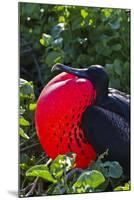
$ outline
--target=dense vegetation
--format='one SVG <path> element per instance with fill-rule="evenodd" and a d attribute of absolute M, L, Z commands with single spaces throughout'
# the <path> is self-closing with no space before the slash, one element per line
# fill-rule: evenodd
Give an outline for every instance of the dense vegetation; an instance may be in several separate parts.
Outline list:
<path fill-rule="evenodd" d="M 68 155 L 60 155 L 53 161 L 48 159 L 43 151 L 37 139 L 34 121 L 34 114 L 36 107 L 36 102 L 41 90 L 45 85 L 56 74 L 50 73 L 52 65 L 58 62 L 63 63 L 78 68 L 83 68 L 95 64 L 99 64 L 104 66 L 110 75 L 110 86 L 121 90 L 128 93 L 130 92 L 129 76 L 130 66 L 129 34 L 130 30 L 130 13 L 128 10 L 101 8 L 94 8 L 70 6 L 48 5 L 24 3 L 19 3 L 20 19 L 20 104 L 20 179 L 20 196 L 45 195 L 90 192 L 95 192 L 112 190 L 129 190 L 129 183 L 123 183 L 123 170 L 118 162 L 103 161 L 104 155 L 101 155 L 96 162 L 85 170 L 74 168 L 75 164 L 75 154 L 71 153 Z"/>

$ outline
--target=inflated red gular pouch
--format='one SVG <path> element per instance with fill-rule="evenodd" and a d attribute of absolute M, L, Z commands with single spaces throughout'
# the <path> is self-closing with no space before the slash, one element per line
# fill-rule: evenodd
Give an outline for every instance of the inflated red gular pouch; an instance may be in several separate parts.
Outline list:
<path fill-rule="evenodd" d="M 39 98 L 37 102 L 37 107 L 35 116 L 35 120 L 37 132 L 40 142 L 44 150 L 49 157 L 53 159 L 59 154 L 65 154 L 69 152 L 73 152 L 76 153 L 76 166 L 82 168 L 86 168 L 92 161 L 96 159 L 96 153 L 94 149 L 88 142 L 85 138 L 83 131 L 81 128 L 81 121 L 83 113 L 88 106 L 92 105 L 96 97 L 96 92 L 91 82 L 84 78 L 80 78 L 75 75 L 70 74 L 63 72 L 54 78 L 46 85 L 41 93 Z"/>

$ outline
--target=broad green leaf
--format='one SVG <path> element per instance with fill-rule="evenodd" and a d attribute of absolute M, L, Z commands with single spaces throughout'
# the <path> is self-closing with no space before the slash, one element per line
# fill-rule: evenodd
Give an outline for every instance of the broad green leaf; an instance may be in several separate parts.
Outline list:
<path fill-rule="evenodd" d="M 129 191 L 130 189 L 130 184 L 129 183 L 125 183 L 125 185 L 123 186 L 119 186 L 114 189 L 114 191 Z"/>
<path fill-rule="evenodd" d="M 31 82 L 23 82 L 23 85 L 21 80 L 20 85 L 20 91 L 22 94 L 29 95 L 33 93 L 33 86 Z"/>
<path fill-rule="evenodd" d="M 86 66 L 89 64 L 90 60 L 89 56 L 85 54 L 80 54 L 77 59 L 77 63 L 80 64 L 85 67 Z"/>
<path fill-rule="evenodd" d="M 116 178 L 120 178 L 123 173 L 123 170 L 119 163 L 115 161 L 111 162 L 113 161 L 109 162 L 111 161 L 105 161 L 107 162 L 103 163 L 103 167 L 107 169 L 107 172 L 105 174 L 106 177 Z"/>
<path fill-rule="evenodd" d="M 95 48 L 96 51 L 98 55 L 107 56 L 109 57 L 110 53 L 111 55 L 112 49 L 108 47 L 110 46 L 104 46 L 99 42 L 100 43 L 96 43 Z"/>
<path fill-rule="evenodd" d="M 29 82 L 25 80 L 21 78 L 20 77 L 19 85 L 20 87 L 24 85 L 26 83 L 27 83 Z"/>
<path fill-rule="evenodd" d="M 28 121 L 22 116 L 20 116 L 19 123 L 21 126 L 29 126 L 30 125 L 29 121 Z"/>
<path fill-rule="evenodd" d="M 48 167 L 46 165 L 40 164 L 42 165 L 37 165 L 32 167 L 28 170 L 26 172 L 26 176 L 31 176 L 43 178 L 44 180 L 49 181 L 55 183 L 57 182 L 52 176 L 50 172 L 49 171 Z"/>
<path fill-rule="evenodd" d="M 30 158 L 26 153 L 22 153 L 20 156 L 20 163 L 28 163 L 30 159 Z"/>
<path fill-rule="evenodd" d="M 27 170 L 29 167 L 27 163 L 20 163 L 20 168 L 23 170 Z"/>
<path fill-rule="evenodd" d="M 113 73 L 113 64 L 106 64 L 105 66 L 106 70 L 110 73 Z"/>
<path fill-rule="evenodd" d="M 24 131 L 22 128 L 19 128 L 19 132 L 20 136 L 26 139 L 29 139 L 29 137 Z"/>
<path fill-rule="evenodd" d="M 121 76 L 122 72 L 122 68 L 121 61 L 117 59 L 116 59 L 113 64 L 115 72 L 119 75 Z"/>
<path fill-rule="evenodd" d="M 40 41 L 41 45 L 44 46 L 45 46 L 45 42 L 43 38 L 41 38 Z"/>
<path fill-rule="evenodd" d="M 54 159 L 50 166 L 50 170 L 54 177 L 55 176 L 57 178 L 61 177 L 63 174 L 64 170 L 67 172 L 68 171 L 74 167 L 75 159 L 75 154 L 71 154 L 73 153 L 69 154 L 67 155 L 69 156 L 65 155 L 58 155 L 55 160 Z"/>
<path fill-rule="evenodd" d="M 109 85 L 111 87 L 116 88 L 120 88 L 121 85 L 120 80 L 119 78 L 113 78 L 115 79 L 111 79 Z"/>
<path fill-rule="evenodd" d="M 60 38 L 55 39 L 52 43 L 52 45 L 53 47 L 57 47 L 62 48 L 63 40 L 64 39 L 60 37 Z"/>
<path fill-rule="evenodd" d="M 102 9 L 103 14 L 104 12 L 105 17 L 109 17 L 111 15 L 112 11 L 112 9 L 110 9 L 104 8 L 106 9 Z"/>
<path fill-rule="evenodd" d="M 52 41 L 52 36 L 44 33 L 42 35 L 42 39 L 41 37 L 40 42 L 42 45 L 47 47 L 47 46 L 51 45 Z"/>
<path fill-rule="evenodd" d="M 30 111 L 34 111 L 36 108 L 36 103 L 30 103 L 29 105 L 29 109 Z"/>
<path fill-rule="evenodd" d="M 20 86 L 19 84 L 20 90 L 20 98 L 25 99 L 34 99 L 34 95 L 33 84 L 32 82 L 29 82 L 23 79 L 20 79 Z"/>
<path fill-rule="evenodd" d="M 59 37 L 61 32 L 65 29 L 65 24 L 63 23 L 59 23 L 53 27 L 51 33 L 54 38 L 55 38 Z"/>
<path fill-rule="evenodd" d="M 57 63 L 62 63 L 63 59 L 63 54 L 59 52 L 55 51 L 52 51 L 49 53 L 48 54 L 45 61 L 48 65 L 49 66 L 51 66 Z"/>
<path fill-rule="evenodd" d="M 61 23 L 64 23 L 65 21 L 65 17 L 64 16 L 60 16 L 58 21 Z"/>
<path fill-rule="evenodd" d="M 73 21 L 72 22 L 72 29 L 73 31 L 77 29 L 80 29 L 81 27 L 82 17 L 78 17 Z"/>
<path fill-rule="evenodd" d="M 88 187 L 87 186 L 94 189 L 96 188 L 104 182 L 105 182 L 105 179 L 102 173 L 96 170 L 91 170 L 93 171 L 86 171 L 82 173 L 78 179 L 73 185 L 74 188 L 86 187 L 84 188 Z"/>
<path fill-rule="evenodd" d="M 24 110 L 22 106 L 20 106 L 19 112 L 20 110 L 20 115 L 23 115 L 26 110 L 25 108 Z"/>
<path fill-rule="evenodd" d="M 81 15 L 84 19 L 88 16 L 88 12 L 84 9 L 81 10 Z"/>
<path fill-rule="evenodd" d="M 121 50 L 122 47 L 121 44 L 116 44 L 111 47 L 113 51 L 117 51 Z"/>
<path fill-rule="evenodd" d="M 120 28 L 120 23 L 117 19 L 117 21 L 110 23 L 111 28 L 114 30 L 116 30 Z"/>

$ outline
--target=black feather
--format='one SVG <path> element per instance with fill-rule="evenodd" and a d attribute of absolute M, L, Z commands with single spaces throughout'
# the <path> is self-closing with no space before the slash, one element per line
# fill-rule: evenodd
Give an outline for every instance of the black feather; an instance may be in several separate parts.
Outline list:
<path fill-rule="evenodd" d="M 118 161 L 122 166 L 124 170 L 124 172 L 128 177 L 130 174 L 130 136 L 129 123 L 126 118 L 128 117 L 123 117 L 125 114 L 124 112 L 121 116 L 116 109 L 116 107 L 113 107 L 112 110 L 108 107 L 106 107 L 111 104 L 107 104 L 107 106 L 101 107 L 97 106 L 88 107 L 84 113 L 82 119 L 82 123 L 81 125 L 84 132 L 85 137 L 88 141 L 88 142 L 92 144 L 98 154 L 104 153 L 107 149 L 109 149 L 109 153 L 107 159 L 108 160 L 114 161 Z M 111 98 L 110 101 L 112 102 Z M 126 113 L 128 115 L 130 114 Z"/>

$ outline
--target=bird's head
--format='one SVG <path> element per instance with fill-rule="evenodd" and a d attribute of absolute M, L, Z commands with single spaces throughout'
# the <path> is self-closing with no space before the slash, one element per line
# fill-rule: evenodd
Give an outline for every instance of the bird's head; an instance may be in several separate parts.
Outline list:
<path fill-rule="evenodd" d="M 103 97 L 108 94 L 108 92 L 109 78 L 107 73 L 103 67 L 99 65 L 91 65 L 90 67 L 82 69 L 78 69 L 74 68 L 61 64 L 56 64 L 52 67 L 52 71 L 58 70 L 64 72 L 75 75 L 76 76 L 80 78 L 83 78 L 89 80 L 93 85 L 96 91 L 96 102 L 98 102 Z"/>

